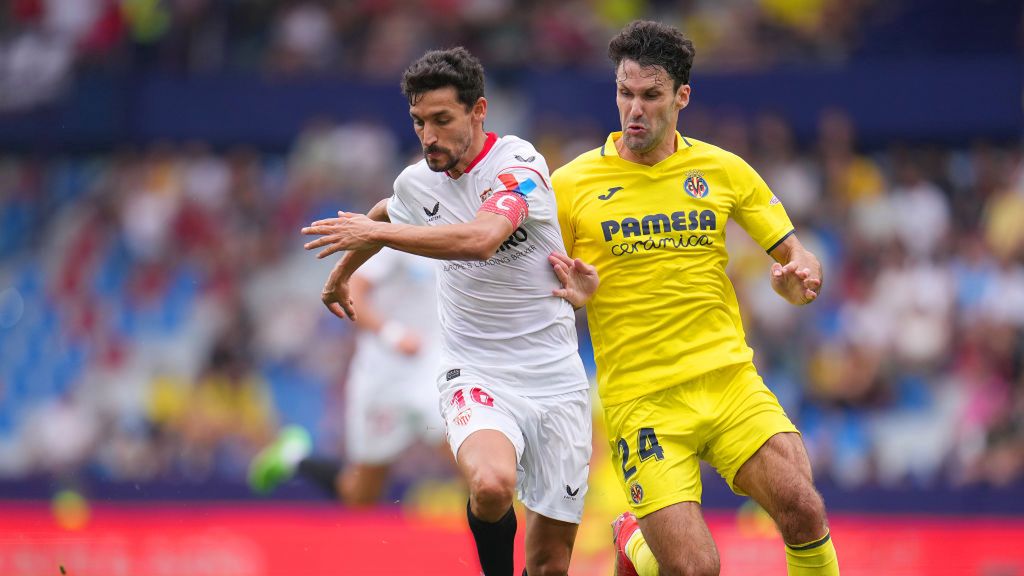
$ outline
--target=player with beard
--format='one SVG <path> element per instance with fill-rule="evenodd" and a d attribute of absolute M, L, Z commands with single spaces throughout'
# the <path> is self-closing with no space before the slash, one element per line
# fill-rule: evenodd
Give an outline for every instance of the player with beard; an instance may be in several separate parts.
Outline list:
<path fill-rule="evenodd" d="M 579 260 L 592 263 L 602 282 L 586 305 L 598 372 L 598 387 L 619 479 L 632 509 L 614 523 L 618 575 L 718 575 L 720 567 L 718 552 L 702 516 L 700 459 L 712 464 L 735 492 L 752 496 L 775 520 L 785 543 L 790 576 L 836 576 L 839 572 L 822 498 L 814 488 L 809 460 L 799 433 L 756 371 L 745 337 L 735 291 L 727 275 L 726 221 L 733 218 L 775 261 L 768 272 L 773 289 L 791 304 L 804 305 L 818 298 L 823 276 L 817 258 L 800 243 L 782 204 L 752 168 L 736 155 L 676 132 L 679 115 L 689 102 L 693 44 L 674 28 L 660 23 L 640 21 L 627 25 L 609 44 L 609 55 L 615 66 L 616 101 L 623 131 L 610 134 L 603 145 L 575 159 L 552 175 L 568 256 L 555 263 L 556 269 L 587 269 Z"/>
<path fill-rule="evenodd" d="M 438 305 L 442 328 L 441 365 L 437 378 L 448 441 L 470 492 L 467 514 L 484 573 L 488 576 L 512 575 L 516 518 L 512 506 L 515 492 L 526 507 L 526 567 L 533 574 L 566 574 L 586 494 L 591 442 L 589 386 L 577 348 L 573 308 L 560 290 L 559 280 L 572 284 L 577 271 L 569 266 L 552 274 L 549 255 L 565 256 L 546 162 L 527 141 L 484 131 L 487 108 L 481 63 L 462 48 L 428 52 L 406 70 L 401 85 L 425 159 L 405 169 L 395 181 L 393 195 L 377 204 L 367 215 L 343 213 L 303 228 L 303 234 L 322 236 L 306 244 L 307 249 L 323 248 L 320 257 L 347 250 L 329 277 L 322 299 L 334 312 L 356 318 L 347 283 L 352 272 L 383 246 L 443 261 L 438 276 Z"/>

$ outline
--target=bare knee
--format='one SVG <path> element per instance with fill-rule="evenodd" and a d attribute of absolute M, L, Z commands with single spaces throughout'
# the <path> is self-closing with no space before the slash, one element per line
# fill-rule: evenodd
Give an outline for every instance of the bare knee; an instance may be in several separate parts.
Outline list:
<path fill-rule="evenodd" d="M 705 550 L 685 555 L 674 555 L 665 561 L 659 560 L 659 576 L 718 576 L 720 572 L 720 560 L 716 550 Z"/>
<path fill-rule="evenodd" d="M 813 486 L 809 485 L 799 490 L 795 490 L 778 508 L 776 522 L 785 542 L 792 545 L 809 543 L 823 536 L 827 525 L 826 513 L 823 500 Z"/>
<path fill-rule="evenodd" d="M 504 516 L 512 505 L 515 485 L 515 475 L 511 476 L 492 469 L 478 471 L 469 479 L 470 501 L 473 514 L 482 520 L 492 522 L 499 520 Z"/>

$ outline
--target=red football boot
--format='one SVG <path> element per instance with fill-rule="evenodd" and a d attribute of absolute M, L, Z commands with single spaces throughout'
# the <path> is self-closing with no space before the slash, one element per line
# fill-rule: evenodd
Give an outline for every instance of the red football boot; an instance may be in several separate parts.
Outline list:
<path fill-rule="evenodd" d="M 615 576 L 638 576 L 636 569 L 632 562 L 628 557 L 625 550 L 626 545 L 633 533 L 639 529 L 638 522 L 634 514 L 630 512 L 624 512 L 612 522 L 613 542 L 615 549 Z"/>

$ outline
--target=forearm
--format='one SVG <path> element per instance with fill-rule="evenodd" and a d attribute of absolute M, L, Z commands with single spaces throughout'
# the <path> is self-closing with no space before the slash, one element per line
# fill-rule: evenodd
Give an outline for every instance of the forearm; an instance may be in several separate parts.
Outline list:
<path fill-rule="evenodd" d="M 367 217 L 374 221 L 383 222 L 391 222 L 388 213 L 388 198 L 385 198 L 380 201 L 367 212 Z"/>
<path fill-rule="evenodd" d="M 496 230 L 494 226 L 482 225 L 476 221 L 472 222 L 438 226 L 434 227 L 397 224 L 383 224 L 376 226 L 372 234 L 373 240 L 378 243 L 401 251 L 435 259 L 452 260 L 485 260 L 493 256 L 511 230 L 504 234 L 502 230 Z M 508 228 L 512 226 L 505 221 Z"/>
<path fill-rule="evenodd" d="M 806 249 L 794 234 L 789 237 L 775 248 L 770 254 L 771 257 L 784 266 L 792 262 L 801 268 L 807 268 L 813 271 L 820 271 L 821 267 L 817 257 L 810 251 Z"/>
<path fill-rule="evenodd" d="M 329 278 L 329 286 L 333 286 L 342 279 L 346 280 L 363 264 L 367 261 L 382 248 L 377 248 L 348 251 L 333 268 Z M 388 198 L 383 198 L 367 212 L 367 217 L 378 222 L 390 222 L 387 210 Z"/>
<path fill-rule="evenodd" d="M 340 282 L 347 281 L 358 268 L 383 248 L 380 247 L 357 250 L 350 250 L 346 252 L 333 268 L 330 274 L 327 285 L 329 287 L 335 286 Z"/>

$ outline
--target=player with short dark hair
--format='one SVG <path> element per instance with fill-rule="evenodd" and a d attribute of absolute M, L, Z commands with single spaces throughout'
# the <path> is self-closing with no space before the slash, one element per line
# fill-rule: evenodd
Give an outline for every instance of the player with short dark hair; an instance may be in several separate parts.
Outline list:
<path fill-rule="evenodd" d="M 813 486 L 810 463 L 799 434 L 757 372 L 745 337 L 735 291 L 725 271 L 728 255 L 725 242 L 726 220 L 733 219 L 776 260 L 769 271 L 772 286 L 785 300 L 801 306 L 816 299 L 823 279 L 818 259 L 800 243 L 782 204 L 752 168 L 734 154 L 676 132 L 678 115 L 690 100 L 689 74 L 694 55 L 693 44 L 671 26 L 639 20 L 626 26 L 610 43 L 609 55 L 615 65 L 617 97 L 622 131 L 611 134 L 602 146 L 580 156 L 552 175 L 568 256 L 552 259 L 561 277 L 570 279 L 562 293 L 576 306 L 586 304 L 598 371 L 598 383 L 616 469 L 632 510 L 615 521 L 616 574 L 718 574 L 721 566 L 717 550 L 701 514 L 700 459 L 712 464 L 736 493 L 749 495 L 769 512 L 783 535 L 790 575 L 838 575 L 838 563 L 828 530 L 823 500 Z M 601 284 L 581 282 L 588 272 L 601 274 Z"/>
<path fill-rule="evenodd" d="M 367 216 L 348 213 L 314 223 L 302 233 L 322 236 L 306 245 L 307 249 L 323 248 L 320 257 L 348 249 L 330 276 L 322 299 L 336 315 L 356 316 L 348 292 L 348 278 L 355 269 L 383 246 L 441 260 L 438 278 L 438 305 L 442 328 L 441 365 L 437 378 L 449 444 L 470 490 L 468 517 L 485 575 L 511 576 L 516 519 L 512 506 L 515 491 L 526 508 L 526 567 L 532 574 L 566 574 L 586 494 L 591 444 L 589 384 L 578 352 L 573 307 L 553 294 L 560 287 L 547 259 L 553 252 L 565 257 L 546 161 L 526 140 L 484 132 L 487 102 L 483 95 L 483 67 L 463 48 L 429 52 L 408 68 L 401 84 L 425 159 L 405 169 L 394 183 L 394 194 L 376 205 Z"/>

